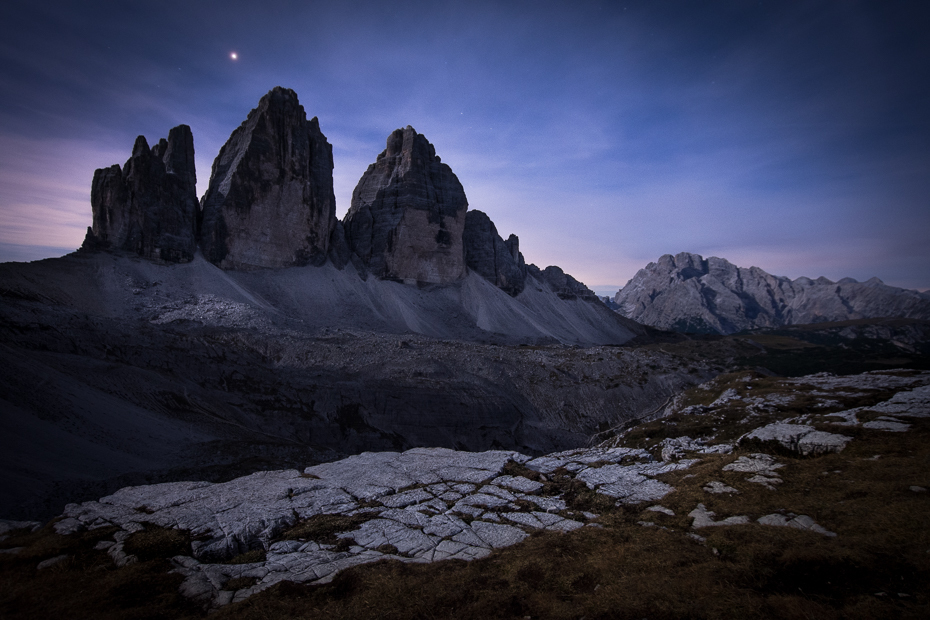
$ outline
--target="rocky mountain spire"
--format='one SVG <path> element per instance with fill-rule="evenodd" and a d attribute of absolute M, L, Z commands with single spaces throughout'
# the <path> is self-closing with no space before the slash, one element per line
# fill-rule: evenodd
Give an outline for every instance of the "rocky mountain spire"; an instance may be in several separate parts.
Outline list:
<path fill-rule="evenodd" d="M 386 148 L 363 175 L 353 193 L 351 207 L 344 220 L 347 240 L 350 248 L 370 272 L 379 277 L 428 283 L 445 283 L 462 279 L 466 273 L 462 235 L 465 224 L 467 200 L 461 184 L 448 165 L 442 164 L 433 147 L 422 134 L 408 126 L 394 131 L 388 138 Z"/>
<path fill-rule="evenodd" d="M 151 150 L 143 135 L 137 138 L 130 158 L 122 168 L 118 165 L 95 171 L 91 193 L 93 224 L 88 230 L 83 247 L 87 249 L 106 247 L 130 251 L 150 259 L 169 262 L 186 262 L 192 260 L 196 247 L 197 205 L 193 137 L 188 125 L 181 125 L 170 130 L 167 140 L 162 138 Z"/>
<path fill-rule="evenodd" d="M 308 119 L 293 90 L 276 87 L 260 99 L 258 105 L 232 134 L 214 161 L 209 187 L 202 201 L 201 246 L 207 259 L 221 267 L 234 269 L 271 268 L 321 263 L 325 261 L 336 220 L 333 186 L 333 168 L 332 147 L 321 132 L 317 118 Z"/>
<path fill-rule="evenodd" d="M 512 234 L 506 242 L 499 235 L 495 225 L 486 214 L 478 210 L 473 210 L 466 213 L 463 237 L 466 265 L 474 271 L 512 296 L 516 296 L 524 289 L 526 268 L 519 250 L 519 242 L 517 236 Z"/>

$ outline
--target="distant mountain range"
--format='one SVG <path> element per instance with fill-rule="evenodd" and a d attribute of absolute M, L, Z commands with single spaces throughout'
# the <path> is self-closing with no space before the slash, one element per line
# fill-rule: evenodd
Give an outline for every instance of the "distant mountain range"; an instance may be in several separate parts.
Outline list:
<path fill-rule="evenodd" d="M 729 334 L 748 329 L 866 318 L 893 317 L 930 319 L 930 294 L 886 285 L 876 277 L 862 283 L 848 277 L 835 282 L 823 277 L 813 280 L 806 277 L 792 279 L 772 275 L 757 267 L 741 268 L 719 257 L 704 258 L 700 255 L 683 252 L 674 256 L 666 255 L 642 269 L 614 296 L 611 306 L 621 315 L 646 325 L 680 332 Z"/>

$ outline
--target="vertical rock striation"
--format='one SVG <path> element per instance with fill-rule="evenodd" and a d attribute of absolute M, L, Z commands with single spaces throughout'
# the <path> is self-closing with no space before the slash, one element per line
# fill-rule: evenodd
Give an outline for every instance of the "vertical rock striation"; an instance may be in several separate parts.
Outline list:
<path fill-rule="evenodd" d="M 408 126 L 394 131 L 387 140 L 387 147 L 363 175 L 353 193 L 352 204 L 343 222 L 349 247 L 367 269 L 376 276 L 410 282 L 445 283 L 462 279 L 466 273 L 463 240 L 467 200 L 461 184 L 448 165 L 442 164 L 433 147 L 422 134 Z"/>
<path fill-rule="evenodd" d="M 197 203 L 193 137 L 189 126 L 181 125 L 170 130 L 168 138 L 161 140 L 151 149 L 143 136 L 137 137 L 131 156 L 122 168 L 118 165 L 95 171 L 91 193 L 93 225 L 89 227 L 83 249 L 111 248 L 133 252 L 148 259 L 169 262 L 187 262 L 193 259 L 196 248 Z"/>
<path fill-rule="evenodd" d="M 332 148 L 321 131 L 316 117 L 309 121 L 293 90 L 276 87 L 264 96 L 222 148 L 213 165 L 209 187 L 202 201 L 201 244 L 205 257 L 219 267 L 230 269 L 274 268 L 324 263 L 336 222 L 334 193 Z"/>
<path fill-rule="evenodd" d="M 466 266 L 512 296 L 516 296 L 524 289 L 526 268 L 519 250 L 519 241 L 516 235 L 511 235 L 506 242 L 500 236 L 494 224 L 486 214 L 476 209 L 466 213 L 463 238 Z"/>

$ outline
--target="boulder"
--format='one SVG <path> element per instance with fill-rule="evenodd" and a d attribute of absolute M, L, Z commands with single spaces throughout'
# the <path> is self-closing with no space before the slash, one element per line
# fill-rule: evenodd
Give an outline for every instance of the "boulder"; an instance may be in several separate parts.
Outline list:
<path fill-rule="evenodd" d="M 165 262 L 188 262 L 193 259 L 196 247 L 197 200 L 193 137 L 188 125 L 180 125 L 170 130 L 167 140 L 163 138 L 151 149 L 143 135 L 136 138 L 131 157 L 122 168 L 117 165 L 95 171 L 91 192 L 93 224 L 88 230 L 82 249 L 86 251 L 108 248 L 132 252 L 149 259 Z"/>
<path fill-rule="evenodd" d="M 415 283 L 446 283 L 461 280 L 466 273 L 463 237 L 467 200 L 461 184 L 449 166 L 441 162 L 433 147 L 422 134 L 408 126 L 394 131 L 388 138 L 386 148 L 363 175 L 353 193 L 351 206 L 343 222 L 349 247 L 367 269 L 377 277 Z"/>
<path fill-rule="evenodd" d="M 832 452 L 841 452 L 852 437 L 815 430 L 812 426 L 779 422 L 755 429 L 740 438 L 739 443 L 755 440 L 762 443 L 774 442 L 789 450 L 796 452 L 804 456 L 822 454 Z"/>
<path fill-rule="evenodd" d="M 209 187 L 202 201 L 201 244 L 206 259 L 225 269 L 277 268 L 322 263 L 326 260 L 336 222 L 333 186 L 333 167 L 332 148 L 321 131 L 317 117 L 308 120 L 294 90 L 276 87 L 264 96 L 222 148 L 213 165 Z"/>
<path fill-rule="evenodd" d="M 500 237 L 494 224 L 486 214 L 477 210 L 466 212 L 463 236 L 466 266 L 512 296 L 517 296 L 525 287 L 525 264 L 519 251 L 519 241 L 516 235 L 511 235 L 506 242 Z"/>

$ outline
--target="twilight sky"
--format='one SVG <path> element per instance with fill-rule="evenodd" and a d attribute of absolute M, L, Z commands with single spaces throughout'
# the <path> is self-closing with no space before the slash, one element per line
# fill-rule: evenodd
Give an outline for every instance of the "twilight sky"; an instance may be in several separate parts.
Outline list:
<path fill-rule="evenodd" d="M 94 169 L 127 161 L 136 135 L 145 135 L 151 145 L 181 122 L 194 130 L 199 195 L 205 191 L 214 156 L 262 95 L 276 85 L 293 88 L 334 148 L 337 216 L 345 215 L 354 187 L 393 129 L 411 124 L 431 141 L 462 182 L 471 208 L 486 211 L 503 235 L 518 233 L 525 258 L 542 267 L 555 263 L 602 294 L 614 292 L 647 263 L 666 253 L 689 251 L 786 276 L 880 278 L 890 285 L 930 289 L 930 3 L 923 1 L 794 1 L 468 2 L 236 1 L 81 2 L 4 0 L 0 16 L 0 261 L 58 256 L 78 247 L 91 220 L 90 187 Z"/>

